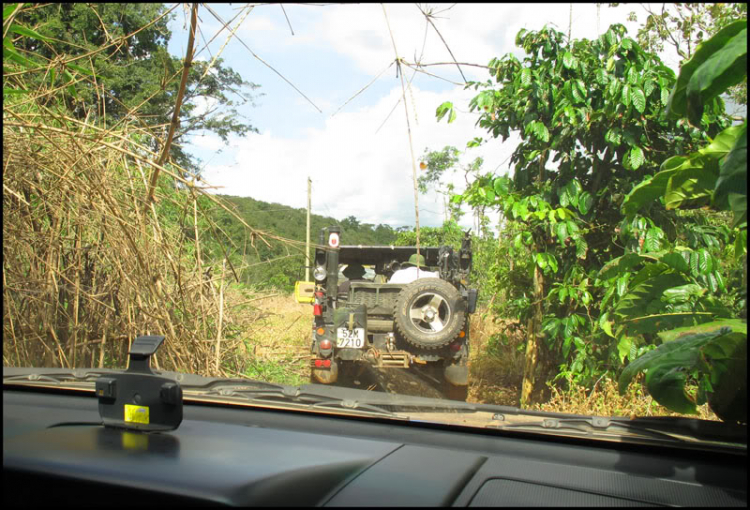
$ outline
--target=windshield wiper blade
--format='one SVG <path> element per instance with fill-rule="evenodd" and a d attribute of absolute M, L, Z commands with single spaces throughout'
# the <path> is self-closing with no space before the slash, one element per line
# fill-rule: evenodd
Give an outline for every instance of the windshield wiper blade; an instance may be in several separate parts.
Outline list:
<path fill-rule="evenodd" d="M 727 431 L 724 427 L 731 424 L 720 423 L 718 427 L 712 427 L 710 421 L 704 428 L 711 428 L 713 432 L 723 430 L 718 437 L 699 427 L 705 421 L 681 418 L 682 422 L 676 422 L 672 420 L 634 419 L 636 420 L 602 417 L 575 417 L 573 418 L 545 418 L 540 421 L 524 421 L 497 425 L 496 428 L 521 430 L 527 429 L 555 431 L 571 431 L 594 435 L 614 435 L 623 432 L 630 436 L 637 436 L 682 443 L 698 443 L 708 441 L 715 441 L 742 447 L 746 447 L 746 428 L 734 429 Z M 744 435 L 737 432 L 737 430 L 744 430 Z M 691 423 L 692 427 L 685 425 Z"/>
<path fill-rule="evenodd" d="M 95 382 L 98 377 L 112 373 L 112 370 L 108 369 L 95 370 L 89 369 L 39 369 L 16 371 L 9 367 L 4 367 L 3 380 L 3 384 L 24 383 L 54 383 L 77 382 Z"/>
<path fill-rule="evenodd" d="M 193 395 L 198 396 L 216 396 L 224 398 L 238 398 L 252 402 L 272 404 L 278 403 L 293 404 L 309 409 L 358 411 L 392 418 L 401 419 L 405 418 L 379 406 L 366 403 L 356 399 L 342 398 L 304 390 L 300 388 L 253 381 L 241 381 L 229 384 L 220 382 L 215 384 L 202 387 Z M 186 390 L 186 395 L 193 396 L 189 386 Z"/>

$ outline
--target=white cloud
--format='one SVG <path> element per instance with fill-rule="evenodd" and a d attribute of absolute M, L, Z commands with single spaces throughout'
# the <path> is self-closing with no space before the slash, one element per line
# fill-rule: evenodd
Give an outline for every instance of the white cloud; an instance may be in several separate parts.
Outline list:
<path fill-rule="evenodd" d="M 458 61 L 483 64 L 508 52 L 519 51 L 515 46 L 515 37 L 520 29 L 537 30 L 548 24 L 554 24 L 559 30 L 567 33 L 570 19 L 570 4 L 456 4 L 448 10 L 449 4 L 433 5 L 436 14 L 433 21 Z M 328 46 L 353 60 L 358 68 L 374 76 L 394 58 L 394 51 L 382 7 L 378 4 L 330 6 L 315 12 L 311 28 L 293 37 L 284 39 L 287 44 L 307 45 L 312 44 Z M 386 8 L 391 30 L 400 56 L 411 62 L 425 48 L 422 63 L 449 62 L 453 59 L 434 30 L 430 25 L 425 45 L 425 19 L 414 4 L 387 4 Z M 573 4 L 572 38 L 595 38 L 613 22 L 623 23 L 634 36 L 636 25 L 625 21 L 627 14 L 634 6 L 622 5 L 614 9 L 605 5 L 599 9 L 593 4 Z M 468 67 L 464 71 L 468 79 L 485 78 L 485 73 L 479 69 Z"/>
<path fill-rule="evenodd" d="M 234 163 L 226 165 L 207 165 L 204 175 L 210 184 L 225 187 L 217 192 L 245 196 L 295 207 L 306 207 L 306 179 L 313 177 L 313 212 L 341 219 L 352 214 L 366 223 L 386 223 L 396 226 L 414 224 L 412 165 L 403 106 L 399 105 L 379 133 L 375 132 L 401 96 L 400 82 L 391 80 L 394 85 L 380 97 L 358 98 L 322 125 L 302 129 L 303 136 L 286 137 L 280 128 L 231 140 L 226 156 L 234 156 Z M 286 7 L 296 34 L 291 38 L 283 18 L 272 18 L 272 11 L 253 11 L 239 32 L 252 46 L 289 50 L 287 57 L 274 56 L 274 62 L 284 69 L 295 68 L 295 48 L 324 49 L 345 56 L 355 69 L 376 76 L 395 56 L 381 5 L 376 4 Z M 567 32 L 571 4 L 457 4 L 434 21 L 455 56 L 461 62 L 484 64 L 509 52 L 522 53 L 514 44 L 519 29 L 537 30 L 552 22 L 560 31 Z M 440 93 L 424 90 L 428 78 L 424 77 L 421 91 L 415 84 L 412 95 L 407 95 L 416 165 L 426 147 L 434 151 L 450 144 L 463 151 L 466 142 L 476 136 L 487 137 L 487 132 L 473 127 L 477 116 L 468 112 L 468 102 L 477 92 L 459 87 Z M 387 4 L 387 12 L 399 54 L 410 61 L 422 51 L 426 22 L 414 4 Z M 628 11 L 640 9 L 626 4 L 614 9 L 603 4 L 597 13 L 596 4 L 573 4 L 572 38 L 594 38 L 616 22 L 624 24 L 634 38 L 637 25 L 625 21 Z M 507 141 L 493 140 L 481 147 L 466 152 L 462 164 L 479 156 L 485 157 L 484 170 L 507 174 L 509 157 L 519 140 L 515 136 Z M 443 220 L 443 197 L 433 193 L 419 197 L 421 225 L 438 225 Z M 430 26 L 422 62 L 450 62 L 453 58 Z M 460 113 L 453 124 L 435 121 L 435 108 L 449 99 Z M 317 93 L 312 100 L 330 114 L 340 103 L 341 90 L 331 89 L 329 95 Z M 294 92 L 280 85 L 272 92 L 301 105 L 307 103 Z M 463 66 L 467 79 L 487 79 L 486 69 Z M 437 74 L 453 77 L 457 74 L 453 65 L 429 68 Z M 213 151 L 216 139 L 195 137 L 194 144 Z M 451 177 L 458 190 L 466 186 L 461 172 Z M 463 226 L 471 226 L 471 217 L 466 217 Z M 340 73 L 355 72 L 342 66 Z M 305 91 L 305 82 L 294 82 Z M 449 6 L 436 5 L 435 12 Z M 207 102 L 199 108 L 211 108 Z"/>
<path fill-rule="evenodd" d="M 387 223 L 397 226 L 414 223 L 414 205 L 412 163 L 403 105 L 399 105 L 382 129 L 374 133 L 401 96 L 401 90 L 399 86 L 394 88 L 376 104 L 341 112 L 327 120 L 323 129 L 310 129 L 304 139 L 288 139 L 267 131 L 241 139 L 235 138 L 229 143 L 237 156 L 233 165 L 208 165 L 204 177 L 210 184 L 225 187 L 219 193 L 246 196 L 303 208 L 306 203 L 306 181 L 308 174 L 313 180 L 313 211 L 340 219 L 352 215 L 367 223 Z M 448 144 L 462 149 L 468 139 L 485 134 L 474 130 L 475 114 L 461 113 L 451 125 L 435 120 L 434 112 L 437 105 L 449 99 L 466 104 L 474 91 L 455 90 L 441 94 L 415 89 L 413 95 L 419 123 L 415 122 L 411 98 L 409 103 L 414 152 L 417 168 L 424 149 L 438 150 Z M 485 157 L 484 170 L 494 170 L 512 152 L 512 144 L 501 144 L 497 141 L 466 153 L 466 162 L 480 155 Z M 443 219 L 443 198 L 431 193 L 420 197 L 420 222 L 424 225 L 439 225 Z M 452 177 L 458 189 L 465 187 L 464 174 L 460 173 Z"/>
<path fill-rule="evenodd" d="M 224 143 L 221 138 L 215 135 L 211 134 L 203 134 L 201 135 L 195 135 L 190 137 L 190 144 L 204 150 L 212 151 L 216 151 L 220 150 L 224 148 Z"/>

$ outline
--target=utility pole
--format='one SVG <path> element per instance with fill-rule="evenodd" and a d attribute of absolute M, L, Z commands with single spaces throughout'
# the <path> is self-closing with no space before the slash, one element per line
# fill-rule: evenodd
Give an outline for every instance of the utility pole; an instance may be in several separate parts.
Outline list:
<path fill-rule="evenodd" d="M 310 229 L 311 207 L 311 179 L 312 178 L 308 177 L 307 185 L 307 195 L 308 199 L 307 208 L 307 217 L 306 240 L 306 244 L 305 265 L 306 263 L 305 281 L 310 281 Z"/>

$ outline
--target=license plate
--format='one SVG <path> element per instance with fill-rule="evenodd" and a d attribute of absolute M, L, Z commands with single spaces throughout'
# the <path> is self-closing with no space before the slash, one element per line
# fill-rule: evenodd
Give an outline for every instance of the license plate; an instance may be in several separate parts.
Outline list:
<path fill-rule="evenodd" d="M 342 348 L 364 348 L 365 344 L 365 332 L 364 328 L 356 328 L 353 330 L 349 330 L 345 328 L 337 328 L 337 347 Z"/>

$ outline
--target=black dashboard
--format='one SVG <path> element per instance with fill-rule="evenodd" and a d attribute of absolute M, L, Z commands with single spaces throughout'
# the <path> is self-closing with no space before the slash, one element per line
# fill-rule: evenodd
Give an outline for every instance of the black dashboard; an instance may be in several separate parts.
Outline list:
<path fill-rule="evenodd" d="M 183 423 L 174 432 L 145 434 L 101 426 L 95 395 L 5 388 L 3 394 L 3 501 L 14 505 L 73 504 L 80 506 L 118 505 L 349 506 L 747 506 L 747 455 L 584 440 L 417 423 L 185 402 Z"/>

